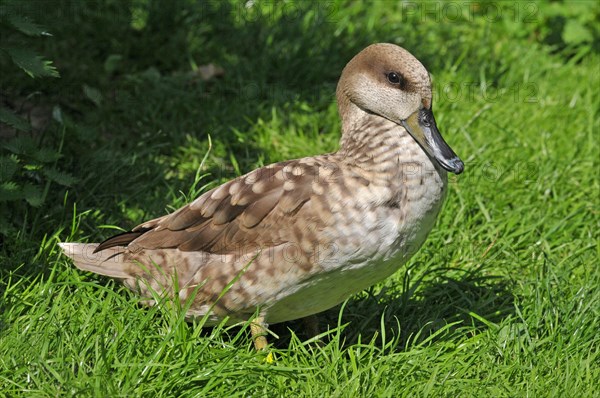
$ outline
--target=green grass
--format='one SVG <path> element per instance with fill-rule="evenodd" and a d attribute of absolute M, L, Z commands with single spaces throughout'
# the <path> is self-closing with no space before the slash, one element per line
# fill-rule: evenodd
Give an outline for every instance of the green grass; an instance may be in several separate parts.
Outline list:
<path fill-rule="evenodd" d="M 69 187 L 49 183 L 44 203 L 38 207 L 7 201 L 1 203 L 14 229 L 0 239 L 0 396 L 158 396 L 231 397 L 244 396 L 391 397 L 440 396 L 457 397 L 597 397 L 600 377 L 600 277 L 599 96 L 598 6 L 586 1 L 568 5 L 547 2 L 417 3 L 378 2 L 367 7 L 359 3 L 331 2 L 281 6 L 261 2 L 249 9 L 242 4 L 174 2 L 173 10 L 159 10 L 153 1 L 93 3 L 63 1 L 46 7 L 37 2 L 21 7 L 54 35 L 31 43 L 58 67 L 61 79 L 32 80 L 4 59 L 0 81 L 4 98 L 26 100 L 38 107 L 60 106 L 63 118 L 32 134 L 38 146 L 62 152 L 56 166 L 78 179 Z M 201 322 L 186 323 L 176 302 L 149 309 L 141 306 L 138 298 L 111 280 L 77 270 L 58 252 L 57 241 L 97 241 L 182 205 L 204 190 L 263 164 L 335 150 L 340 128 L 333 92 L 342 66 L 365 45 L 383 41 L 399 43 L 423 61 L 434 78 L 436 119 L 445 138 L 466 163 L 464 175 L 452 177 L 449 197 L 436 226 L 419 253 L 393 276 L 322 315 L 323 345 L 308 341 L 299 322 L 273 325 L 275 364 L 264 363 L 264 354 L 253 351 L 248 326 L 201 328 Z M 224 77 L 206 82 L 189 75 L 194 66 L 214 62 L 225 69 Z M 97 89 L 103 96 L 98 106 L 83 94 L 83 84 Z M 116 67 L 104 67 L 110 54 L 122 56 Z M 575 35 L 579 26 L 592 36 Z M 22 177 L 35 181 L 35 169 Z M 2 155 L 10 155 L 2 137 Z"/>

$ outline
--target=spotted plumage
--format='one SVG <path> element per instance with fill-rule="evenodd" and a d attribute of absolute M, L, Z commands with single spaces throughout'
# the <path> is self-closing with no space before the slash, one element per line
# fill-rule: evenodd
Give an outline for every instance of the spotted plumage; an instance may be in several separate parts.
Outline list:
<path fill-rule="evenodd" d="M 377 44 L 368 47 L 351 60 L 342 73 L 337 90 L 338 105 L 342 123 L 342 136 L 338 152 L 277 163 L 255 170 L 205 193 L 191 203 L 170 214 L 144 223 L 129 232 L 115 236 L 100 244 L 61 243 L 61 247 L 77 267 L 118 279 L 144 297 L 152 298 L 152 291 L 179 296 L 183 301 L 194 297 L 187 314 L 191 317 L 208 315 L 209 322 L 215 323 L 227 318 L 230 323 L 246 320 L 259 311 L 258 326 L 309 316 L 334 306 L 353 294 L 391 275 L 417 251 L 433 226 L 446 194 L 447 171 L 462 173 L 463 164 L 441 137 L 431 111 L 431 85 L 428 73 L 419 61 L 404 49 L 391 44 Z M 259 335 L 260 328 L 252 328 Z"/>

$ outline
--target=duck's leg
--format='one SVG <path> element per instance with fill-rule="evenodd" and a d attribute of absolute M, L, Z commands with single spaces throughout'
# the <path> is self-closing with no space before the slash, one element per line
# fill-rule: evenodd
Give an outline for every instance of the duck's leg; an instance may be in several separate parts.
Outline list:
<path fill-rule="evenodd" d="M 250 325 L 251 333 L 256 351 L 264 351 L 268 348 L 268 344 L 266 336 L 267 332 L 267 325 L 264 321 L 264 316 L 258 316 L 252 321 Z M 272 352 L 268 352 L 266 358 L 264 358 L 264 362 L 270 364 L 274 362 L 275 358 Z"/>
<path fill-rule="evenodd" d="M 302 318 L 303 325 L 308 338 L 311 339 L 319 335 L 320 333 L 319 323 L 318 316 L 315 314 Z"/>
<path fill-rule="evenodd" d="M 317 314 L 315 314 L 302 318 L 305 333 L 307 336 L 308 340 L 313 340 L 319 346 L 324 347 L 325 343 L 322 338 L 316 338 L 320 335 L 321 331 L 319 324 L 319 318 Z"/>
<path fill-rule="evenodd" d="M 267 326 L 264 322 L 264 318 L 260 315 L 251 322 L 250 327 L 251 333 L 256 350 L 259 351 L 266 349 L 268 345 L 267 338 L 266 340 L 267 329 L 266 331 Z"/>

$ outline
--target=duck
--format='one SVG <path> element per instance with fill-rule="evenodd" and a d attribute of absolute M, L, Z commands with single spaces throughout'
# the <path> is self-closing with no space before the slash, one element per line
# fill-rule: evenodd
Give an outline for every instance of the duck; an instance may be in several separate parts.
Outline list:
<path fill-rule="evenodd" d="M 257 351 L 267 348 L 268 325 L 313 316 L 342 302 L 351 296 L 389 277 L 416 254 L 434 225 L 447 194 L 447 173 L 463 173 L 464 164 L 443 138 L 437 126 L 432 109 L 432 88 L 430 75 L 422 63 L 404 48 L 391 43 L 377 43 L 366 47 L 351 59 L 343 69 L 336 90 L 337 103 L 341 124 L 340 148 L 335 152 L 274 163 L 247 173 L 204 193 L 190 203 L 169 214 L 147 221 L 127 232 L 111 237 L 100 243 L 60 243 L 61 251 L 72 260 L 77 268 L 116 279 L 145 299 L 148 305 L 157 304 L 153 297 L 177 297 L 187 307 L 186 318 L 204 318 L 206 324 L 249 322 L 253 341 Z"/>

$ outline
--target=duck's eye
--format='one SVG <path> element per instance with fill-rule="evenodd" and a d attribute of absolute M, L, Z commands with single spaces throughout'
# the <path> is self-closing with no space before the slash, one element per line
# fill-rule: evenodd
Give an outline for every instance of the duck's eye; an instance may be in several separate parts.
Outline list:
<path fill-rule="evenodd" d="M 400 75 L 395 72 L 391 72 L 387 74 L 387 78 L 390 83 L 393 84 L 400 84 L 401 80 L 401 79 Z"/>

